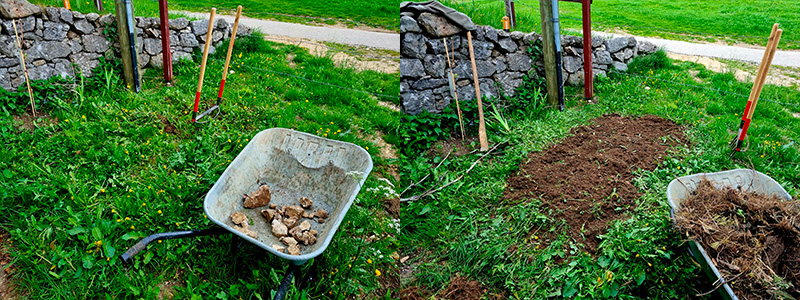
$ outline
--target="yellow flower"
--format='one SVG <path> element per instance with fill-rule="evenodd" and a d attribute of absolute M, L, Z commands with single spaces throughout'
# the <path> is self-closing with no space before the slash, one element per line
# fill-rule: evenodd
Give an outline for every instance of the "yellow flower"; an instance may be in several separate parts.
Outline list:
<path fill-rule="evenodd" d="M 133 230 L 135 229 L 135 226 L 131 225 L 130 229 Z"/>
<path fill-rule="evenodd" d="M 371 259 L 368 259 L 367 261 L 370 265 L 372 263 Z"/>
<path fill-rule="evenodd" d="M 102 194 L 103 193 L 106 191 L 103 189 L 100 190 Z"/>
<path fill-rule="evenodd" d="M 380 276 L 381 274 L 381 273 L 377 268 L 375 271 L 376 276 Z"/>
<path fill-rule="evenodd" d="M 640 256 L 637 252 L 636 257 L 638 258 Z"/>
<path fill-rule="evenodd" d="M 142 203 L 142 206 L 146 206 L 146 203 Z"/>
<path fill-rule="evenodd" d="M 158 214 L 161 214 L 163 212 L 160 210 L 158 210 Z"/>
<path fill-rule="evenodd" d="M 130 218 L 129 217 L 125 217 L 125 221 L 130 221 Z"/>
<path fill-rule="evenodd" d="M 368 145 L 367 147 L 365 147 L 366 150 L 370 150 L 369 149 Z"/>

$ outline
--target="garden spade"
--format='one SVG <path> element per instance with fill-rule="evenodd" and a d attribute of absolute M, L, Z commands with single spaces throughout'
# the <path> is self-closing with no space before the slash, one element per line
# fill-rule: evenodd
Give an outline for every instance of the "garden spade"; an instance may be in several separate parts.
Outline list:
<path fill-rule="evenodd" d="M 774 25 L 756 77 L 754 81 L 748 101 L 745 108 L 737 135 L 731 143 L 731 157 L 737 152 L 741 152 L 746 138 L 748 129 L 759 98 L 770 66 L 774 57 L 782 32 L 777 23 Z"/>
<path fill-rule="evenodd" d="M 204 112 L 199 116 L 197 115 L 204 77 L 209 49 L 213 39 L 212 33 L 214 26 L 214 21 L 216 10 L 217 9 L 213 8 L 211 10 L 208 27 L 200 69 L 198 85 L 194 104 L 192 120 L 190 120 L 194 123 L 201 118 L 213 110 L 213 109 L 208 110 Z"/>
<path fill-rule="evenodd" d="M 228 72 L 228 69 L 236 36 L 239 22 L 242 11 L 242 7 L 241 5 L 237 7 L 237 12 L 230 39 L 229 46 L 227 52 L 226 59 L 223 71 L 217 99 L 217 104 L 208 110 L 211 111 L 216 109 L 218 110 L 221 103 L 223 93 Z"/>

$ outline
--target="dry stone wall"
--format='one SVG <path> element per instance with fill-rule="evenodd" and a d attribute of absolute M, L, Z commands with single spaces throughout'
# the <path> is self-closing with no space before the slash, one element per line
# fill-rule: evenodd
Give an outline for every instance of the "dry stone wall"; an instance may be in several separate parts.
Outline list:
<path fill-rule="evenodd" d="M 455 58 L 452 69 L 455 76 L 455 88 L 459 101 L 476 99 L 466 32 L 443 17 L 426 12 L 419 14 L 403 12 L 400 19 L 401 41 L 401 59 L 400 63 L 401 83 L 400 89 L 404 112 L 417 115 L 423 111 L 439 113 L 453 101 L 447 73 L 448 67 L 443 39 L 447 41 L 448 50 Z M 476 66 L 482 97 L 515 96 L 524 76 L 542 76 L 534 69 L 542 66 L 542 61 L 533 61 L 526 51 L 536 40 L 541 40 L 541 36 L 535 32 L 527 33 L 516 31 L 510 33 L 487 26 L 479 26 L 472 34 Z M 627 70 L 627 64 L 634 56 L 653 53 L 657 50 L 656 46 L 648 42 L 637 42 L 633 37 L 619 37 L 608 40 L 598 37 L 591 39 L 594 76 L 606 76 L 606 72 L 613 68 L 623 71 Z M 583 85 L 583 38 L 574 36 L 562 36 L 564 81 L 568 84 Z"/>
<path fill-rule="evenodd" d="M 22 47 L 26 57 L 26 65 L 31 80 L 47 79 L 54 76 L 73 77 L 79 72 L 90 77 L 103 56 L 119 57 L 119 43 L 112 33 L 116 31 L 116 18 L 112 14 L 100 15 L 94 13 L 84 14 L 62 8 L 48 7 L 43 9 L 34 6 L 25 12 L 12 14 L 0 14 L 0 85 L 7 90 L 14 90 L 25 81 L 20 61 L 12 20 L 15 21 L 24 41 Z M 191 59 L 191 53 L 205 42 L 208 25 L 208 20 L 189 21 L 183 18 L 169 20 L 172 60 Z M 160 24 L 159 18 L 147 18 L 135 17 L 137 38 L 138 63 L 141 68 L 153 67 L 160 69 L 163 65 Z M 216 23 L 212 41 L 217 44 L 230 36 L 233 25 L 220 18 Z M 240 24 L 237 35 L 249 35 L 251 30 Z M 4 11 L 0 4 L 0 12 Z"/>

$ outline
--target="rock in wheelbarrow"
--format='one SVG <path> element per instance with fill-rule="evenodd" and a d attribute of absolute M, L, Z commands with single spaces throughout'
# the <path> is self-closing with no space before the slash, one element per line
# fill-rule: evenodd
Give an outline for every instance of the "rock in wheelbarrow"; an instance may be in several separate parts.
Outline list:
<path fill-rule="evenodd" d="M 295 205 L 290 205 L 292 206 L 285 207 L 284 210 L 284 215 L 288 218 L 294 218 L 294 217 L 298 218 L 302 217 L 305 212 L 305 211 L 301 206 Z"/>
<path fill-rule="evenodd" d="M 249 221 L 247 217 L 241 212 L 234 212 L 231 216 L 231 220 L 234 224 L 233 228 L 240 232 L 241 232 L 250 237 L 254 238 L 258 238 L 258 233 L 254 231 L 249 229 Z"/>
<path fill-rule="evenodd" d="M 246 208 L 255 208 L 264 206 L 268 205 L 271 200 L 271 193 L 269 187 L 266 185 L 261 185 L 258 189 L 249 195 L 244 195 L 244 202 L 243 206 Z"/>
<path fill-rule="evenodd" d="M 263 209 L 265 210 L 261 210 L 261 214 L 267 219 L 267 222 L 272 222 L 275 218 L 279 216 L 278 212 L 274 209 Z"/>
<path fill-rule="evenodd" d="M 302 207 L 308 209 L 309 207 L 310 209 L 313 204 L 313 201 L 307 197 L 301 197 L 299 200 Z"/>
<path fill-rule="evenodd" d="M 275 236 L 280 237 L 284 237 L 288 235 L 288 228 L 284 225 L 282 221 L 275 218 L 272 222 L 272 232 Z"/>

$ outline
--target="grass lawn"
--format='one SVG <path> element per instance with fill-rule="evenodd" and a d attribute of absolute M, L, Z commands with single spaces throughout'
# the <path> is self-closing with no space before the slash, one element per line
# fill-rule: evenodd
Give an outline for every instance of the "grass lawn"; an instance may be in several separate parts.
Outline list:
<path fill-rule="evenodd" d="M 395 222 L 383 209 L 385 181 L 376 178 L 386 170 L 387 160 L 381 158 L 372 137 L 395 126 L 401 114 L 379 106 L 373 96 L 245 67 L 264 68 L 303 78 L 381 94 L 398 95 L 399 79 L 391 74 L 336 68 L 329 58 L 314 57 L 301 47 L 270 43 L 258 36 L 237 39 L 232 74 L 228 75 L 222 118 L 198 127 L 189 123 L 197 81 L 199 58 L 176 64 L 174 86 L 163 86 L 159 69 L 146 72 L 142 92 L 137 95 L 122 89 L 122 80 L 112 70 L 119 67 L 112 62 L 104 63 L 93 78 L 75 80 L 75 89 L 56 83 L 35 83 L 39 113 L 50 115 L 31 129 L 19 128 L 16 119 L 27 103 L 27 93 L 0 92 L 0 135 L 4 141 L 0 163 L 0 227 L 9 234 L 13 281 L 19 294 L 31 298 L 61 299 L 90 298 L 124 299 L 131 298 L 156 299 L 158 295 L 171 294 L 178 299 L 269 299 L 289 265 L 246 242 L 234 257 L 230 235 L 152 243 L 127 265 L 118 256 L 142 237 L 157 232 L 208 228 L 214 226 L 203 213 L 203 197 L 226 167 L 257 132 L 272 127 L 291 128 L 329 138 L 355 143 L 369 150 L 376 166 L 326 251 L 303 267 L 303 273 L 313 277 L 300 292 L 293 288 L 286 299 L 335 298 L 354 295 L 383 299 L 396 255 Z M 225 53 L 221 50 L 209 58 L 201 107 L 208 107 L 215 100 Z"/>
<path fill-rule="evenodd" d="M 662 54 L 631 63 L 630 74 L 610 73 L 612 78 L 596 80 L 597 105 L 582 102 L 582 88 L 567 88 L 568 108 L 565 112 L 536 110 L 508 106 L 505 113 L 510 129 L 504 129 L 494 117 L 487 117 L 491 143 L 509 142 L 503 151 L 485 159 L 461 180 L 433 196 L 405 204 L 401 214 L 401 233 L 398 237 L 403 256 L 410 256 L 403 268 L 403 287 L 411 291 L 423 290 L 425 295 L 445 292 L 445 288 L 457 281 L 476 280 L 488 295 L 502 295 L 503 299 L 538 299 L 571 295 L 581 299 L 611 298 L 613 294 L 623 299 L 685 299 L 710 290 L 709 282 L 705 282 L 698 267 L 687 257 L 685 241 L 673 230 L 665 195 L 667 184 L 677 176 L 739 168 L 753 168 L 774 178 L 796 199 L 800 196 L 800 124 L 800 92 L 790 88 L 766 86 L 761 98 L 787 103 L 787 105 L 760 101 L 749 132 L 750 149 L 733 161 L 728 158 L 729 144 L 738 126 L 747 97 L 733 96 L 702 88 L 688 88 L 681 83 L 747 94 L 751 85 L 736 81 L 732 74 L 714 73 L 695 63 L 670 61 Z M 502 199 L 508 178 L 530 154 L 543 150 L 569 136 L 571 128 L 592 123 L 592 118 L 613 113 L 625 116 L 656 115 L 673 121 L 683 127 L 690 144 L 678 147 L 653 171 L 638 171 L 633 182 L 642 194 L 627 219 L 614 222 L 600 238 L 600 246 L 594 257 L 584 252 L 584 245 L 568 239 L 567 230 L 581 230 L 565 226 L 533 196 L 529 201 L 514 205 Z M 400 168 L 405 170 L 400 189 L 429 175 L 421 186 L 412 188 L 404 197 L 418 194 L 432 186 L 437 187 L 463 174 L 481 153 L 443 159 L 445 155 L 409 155 Z M 549 246 L 539 248 L 534 233 L 542 231 L 554 237 Z M 689 71 L 698 71 L 694 78 Z"/>
<path fill-rule="evenodd" d="M 681 0 L 670 1 L 648 0 L 609 0 L 593 2 L 592 9 L 593 30 L 609 31 L 620 30 L 636 35 L 693 41 L 740 43 L 765 46 L 773 23 L 780 23 L 784 31 L 779 49 L 800 49 L 800 2 L 794 1 L 744 0 L 716 1 L 703 1 Z M 503 1 L 471 0 L 445 0 L 442 2 L 472 17 L 475 23 L 502 28 L 501 19 L 505 12 Z M 541 32 L 539 5 L 537 1 L 527 0 L 517 0 L 515 4 L 517 18 L 518 30 Z M 559 2 L 562 27 L 575 35 L 582 29 L 582 23 L 576 19 L 581 18 L 581 3 Z"/>
<path fill-rule="evenodd" d="M 301 23 L 320 23 L 333 24 L 341 22 L 348 26 L 357 25 L 383 28 L 390 30 L 398 30 L 399 6 L 401 1 L 395 0 L 362 1 L 346 0 L 331 0 L 327 1 L 309 0 L 275 0 L 263 1 L 253 0 L 231 1 L 208 1 L 177 0 L 168 2 L 170 11 L 183 10 L 202 12 L 209 12 L 212 7 L 216 7 L 219 13 L 235 14 L 236 6 L 243 5 L 243 15 L 255 18 Z M 146 17 L 159 17 L 158 1 L 148 0 L 134 0 L 133 4 L 136 15 Z M 74 1 L 70 3 L 74 10 L 86 13 L 97 12 L 92 1 Z M 33 0 L 32 3 L 63 8 L 63 2 L 59 0 Z M 105 0 L 104 7 L 106 12 L 114 13 L 114 1 Z"/>

